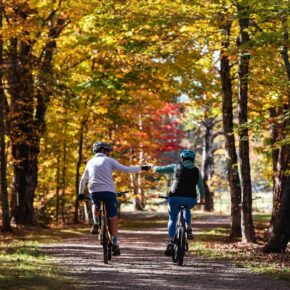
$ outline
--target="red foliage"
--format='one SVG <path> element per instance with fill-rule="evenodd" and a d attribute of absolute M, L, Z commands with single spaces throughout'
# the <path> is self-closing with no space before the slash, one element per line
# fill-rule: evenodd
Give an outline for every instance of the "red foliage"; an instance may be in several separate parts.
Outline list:
<path fill-rule="evenodd" d="M 184 136 L 184 133 L 180 126 L 181 124 L 183 114 L 182 114 L 180 105 L 171 103 L 165 103 L 165 105 L 161 108 L 156 111 L 155 114 L 152 114 L 151 119 L 149 123 L 150 128 L 146 128 L 150 134 L 154 142 L 158 144 L 156 152 L 156 157 L 159 159 L 164 159 L 164 153 L 172 152 L 180 150 L 181 148 L 180 144 Z"/>

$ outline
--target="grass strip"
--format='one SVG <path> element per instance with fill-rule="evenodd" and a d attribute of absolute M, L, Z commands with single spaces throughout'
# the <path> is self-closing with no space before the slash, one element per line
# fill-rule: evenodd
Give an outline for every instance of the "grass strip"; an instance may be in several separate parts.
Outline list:
<path fill-rule="evenodd" d="M 56 229 L 56 230 L 37 228 L 23 228 L 15 231 L 13 235 L 9 235 L 1 236 L 2 240 L 0 244 L 0 289 L 26 289 L 35 289 L 39 290 L 54 289 L 62 290 L 71 289 L 76 289 L 72 282 L 71 277 L 69 277 L 58 267 L 54 263 L 51 257 L 48 256 L 43 253 L 40 248 L 41 244 L 49 242 L 60 242 L 68 238 L 80 235 L 83 229 L 81 227 L 78 231 L 63 229 Z"/>

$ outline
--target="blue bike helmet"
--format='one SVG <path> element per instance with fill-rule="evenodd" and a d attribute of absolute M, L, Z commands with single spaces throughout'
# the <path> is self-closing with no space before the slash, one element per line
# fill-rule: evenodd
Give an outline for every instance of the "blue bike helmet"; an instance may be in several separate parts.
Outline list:
<path fill-rule="evenodd" d="M 195 152 L 193 150 L 189 149 L 186 149 L 182 151 L 180 155 L 180 158 L 184 159 L 182 160 L 187 160 L 194 161 L 195 159 Z"/>
<path fill-rule="evenodd" d="M 111 146 L 112 145 L 107 144 L 109 143 L 101 142 L 96 142 L 95 144 L 94 142 L 93 148 L 93 152 L 96 153 L 101 152 L 105 152 L 103 151 L 109 152 L 113 150 Z"/>

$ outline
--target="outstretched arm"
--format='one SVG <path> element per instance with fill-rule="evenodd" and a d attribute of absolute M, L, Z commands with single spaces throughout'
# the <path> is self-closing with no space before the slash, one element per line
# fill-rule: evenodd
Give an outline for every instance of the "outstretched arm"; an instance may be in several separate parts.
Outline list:
<path fill-rule="evenodd" d="M 129 173 L 133 173 L 141 171 L 141 166 L 126 166 L 120 163 L 116 160 L 112 158 L 112 160 L 111 158 L 113 170 L 123 171 L 124 172 Z"/>
<path fill-rule="evenodd" d="M 154 172 L 161 173 L 174 173 L 175 167 L 176 169 L 176 164 L 169 164 L 171 165 L 163 166 L 154 166 L 153 168 Z"/>

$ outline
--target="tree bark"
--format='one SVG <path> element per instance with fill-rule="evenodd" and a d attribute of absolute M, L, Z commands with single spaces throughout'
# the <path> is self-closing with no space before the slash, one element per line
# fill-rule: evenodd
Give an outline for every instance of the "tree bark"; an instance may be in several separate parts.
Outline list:
<path fill-rule="evenodd" d="M 237 5 L 239 20 L 240 33 L 238 41 L 238 48 L 240 51 L 238 77 L 239 75 L 238 104 L 239 112 L 238 116 L 239 122 L 239 156 L 241 172 L 242 204 L 242 240 L 245 242 L 255 242 L 255 233 L 252 214 L 252 193 L 249 151 L 248 119 L 248 81 L 249 69 L 250 55 L 246 46 L 247 46 L 250 39 L 247 30 L 249 26 L 249 8 L 239 5 Z"/>
<path fill-rule="evenodd" d="M 220 71 L 222 87 L 222 94 L 223 98 L 222 103 L 223 127 L 225 139 L 226 159 L 228 174 L 228 178 L 231 197 L 231 221 L 230 238 L 241 237 L 241 212 L 240 208 L 241 198 L 241 188 L 239 175 L 238 171 L 237 156 L 235 144 L 235 138 L 233 128 L 232 84 L 230 72 L 231 69 L 228 51 L 230 43 L 231 21 L 226 19 L 227 16 L 221 15 L 221 27 L 224 40 L 222 41 L 221 60 L 221 67 Z"/>
<path fill-rule="evenodd" d="M 80 169 L 82 161 L 83 142 L 83 137 L 84 131 L 83 133 L 84 125 L 82 121 L 79 134 L 78 153 L 78 160 L 76 166 L 76 172 L 75 187 L 76 195 L 75 204 L 74 219 L 74 223 L 78 223 L 79 221 L 79 213 L 78 215 L 79 209 L 79 204 L 78 197 L 79 189 L 80 173 Z"/>
<path fill-rule="evenodd" d="M 66 216 L 65 212 L 66 194 L 66 188 L 67 184 L 66 179 L 67 166 L 66 168 L 67 156 L 67 144 L 65 139 L 63 142 L 63 153 L 62 172 L 62 186 L 61 184 L 62 189 L 61 202 L 61 206 L 62 220 L 65 225 L 66 221 L 65 218 Z M 64 134 L 65 135 L 66 130 L 66 126 L 65 125 Z"/>
<path fill-rule="evenodd" d="M 269 229 L 269 239 L 264 249 L 265 252 L 280 252 L 285 250 L 290 239 L 290 176 L 289 172 L 290 156 L 290 144 L 282 144 L 279 149 L 275 149 L 275 145 L 280 141 L 285 140 L 289 137 L 289 133 L 290 119 L 286 117 L 290 110 L 290 88 L 288 84 L 287 91 L 288 99 L 283 108 L 278 108 L 278 110 L 272 109 L 271 112 L 272 116 L 278 117 L 284 120 L 281 124 L 277 123 L 273 125 L 271 134 L 273 146 L 274 146 L 272 155 L 273 159 L 274 179 L 274 194 L 272 218 Z M 289 39 L 287 20 L 288 14 L 282 16 L 283 36 L 285 43 L 282 49 L 281 54 L 284 63 L 288 81 L 290 81 L 290 65 L 289 61 L 288 48 L 287 46 Z"/>
<path fill-rule="evenodd" d="M 34 195 L 37 185 L 38 163 L 38 157 L 40 150 L 40 140 L 45 130 L 45 116 L 53 86 L 52 82 L 53 78 L 52 61 L 53 54 L 56 47 L 56 40 L 64 26 L 64 21 L 60 19 L 55 21 L 51 18 L 48 22 L 48 40 L 45 46 L 40 64 L 36 66 L 35 57 L 33 54 L 33 42 L 29 40 L 29 32 L 25 30 L 25 25 L 23 25 L 23 33 L 28 38 L 24 40 L 11 37 L 9 49 L 9 70 L 8 77 L 9 93 L 11 97 L 11 104 L 9 122 L 9 133 L 12 143 L 12 153 L 14 160 L 14 172 L 12 196 L 13 214 L 17 224 L 32 224 L 34 212 L 33 203 Z M 24 11 L 25 6 L 19 7 L 15 11 L 24 22 L 29 15 Z M 38 100 L 35 105 L 34 99 Z M 32 10 L 27 9 L 30 14 Z"/>
<path fill-rule="evenodd" d="M 0 39 L 0 161 L 1 165 L 0 174 L 1 189 L 2 217 L 2 231 L 7 232 L 11 231 L 10 221 L 10 217 L 8 201 L 7 182 L 7 171 L 6 148 L 5 138 L 6 134 L 6 116 L 7 118 L 6 109 L 6 98 L 3 86 L 3 40 L 1 34 Z M 2 30 L 2 26 L 3 20 L 2 22 L 3 12 L 3 2 L 4 1 L 0 0 L 0 30 Z"/>
<path fill-rule="evenodd" d="M 283 182 L 284 186 L 283 188 L 281 204 L 280 206 L 273 224 L 273 230 L 266 245 L 263 249 L 265 253 L 276 252 L 284 252 L 290 239 L 290 175 L 283 177 Z"/>
<path fill-rule="evenodd" d="M 205 210 L 208 211 L 213 211 L 214 209 L 214 203 L 213 198 L 214 194 L 211 190 L 211 187 L 210 182 L 213 176 L 214 172 L 214 161 L 213 150 L 214 152 L 213 141 L 214 137 L 213 134 L 214 124 L 215 126 L 214 118 L 206 118 L 204 122 L 203 123 L 205 130 L 203 146 L 203 150 L 202 167 L 203 177 L 205 188 L 205 201 L 206 199 Z"/>
<path fill-rule="evenodd" d="M 133 205 L 135 210 L 143 210 L 144 208 L 141 197 L 140 190 L 140 184 L 139 173 L 134 173 L 136 174 L 130 174 L 130 187 L 133 192 L 133 196 L 134 200 L 133 201 Z M 132 158 L 134 150 L 131 146 L 130 151 L 130 165 L 132 162 Z"/>
<path fill-rule="evenodd" d="M 143 186 L 142 177 L 141 173 L 137 173 L 136 181 L 135 185 L 137 186 L 137 191 L 136 189 L 137 195 L 135 198 L 134 204 L 135 206 L 135 210 L 144 210 L 145 206 L 145 199 Z M 143 154 L 144 156 L 143 148 L 142 144 L 140 144 L 139 149 L 139 164 L 142 164 L 143 162 Z M 143 129 L 143 125 L 142 114 L 139 114 L 138 125 L 140 131 L 144 130 Z"/>
<path fill-rule="evenodd" d="M 60 156 L 58 155 L 57 159 L 57 163 L 56 180 L 56 206 L 55 219 L 56 223 L 58 223 L 59 217 L 60 200 L 60 196 L 59 191 L 60 193 Z"/>
<path fill-rule="evenodd" d="M 32 163 L 34 156 L 34 152 L 31 148 L 33 133 L 33 81 L 31 55 L 32 48 L 30 44 L 22 42 L 13 37 L 10 42 L 9 53 L 9 57 L 10 63 L 8 81 L 11 100 L 9 122 L 9 132 L 12 143 L 12 153 L 14 160 L 14 174 L 12 195 L 15 196 L 16 203 L 13 212 L 17 224 L 32 224 L 33 210 L 33 196 L 31 193 L 30 188 L 34 186 L 33 181 L 33 173 L 34 167 Z"/>
<path fill-rule="evenodd" d="M 88 119 L 88 114 L 87 114 L 83 116 L 80 126 L 79 133 L 78 152 L 78 160 L 76 166 L 76 174 L 75 183 L 76 197 L 75 204 L 74 219 L 74 223 L 78 223 L 79 221 L 79 202 L 77 198 L 78 196 L 79 190 L 80 174 L 80 170 L 82 162 L 83 145 L 84 133 Z M 96 99 L 97 98 L 92 98 L 89 102 L 89 97 L 87 97 L 85 103 L 86 108 L 92 104 Z"/>
<path fill-rule="evenodd" d="M 277 140 L 281 139 L 282 131 L 282 126 L 276 122 L 277 118 L 277 117 L 283 114 L 283 111 L 281 107 L 280 108 L 276 108 L 272 107 L 269 111 L 272 122 L 271 127 L 271 133 L 270 131 L 272 150 L 272 157 L 273 179 L 273 202 L 272 215 L 269 228 L 269 233 L 271 233 L 273 228 L 273 224 L 278 212 L 279 206 L 281 199 L 281 190 L 280 192 L 281 185 L 281 181 L 279 177 L 279 173 L 277 168 L 279 156 L 279 149 L 275 148 L 275 144 Z"/>

